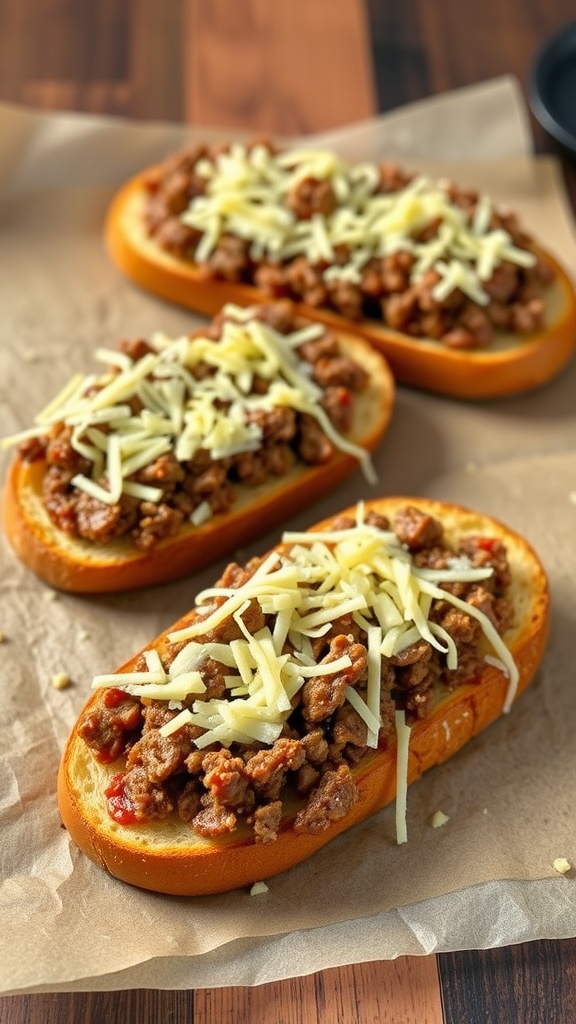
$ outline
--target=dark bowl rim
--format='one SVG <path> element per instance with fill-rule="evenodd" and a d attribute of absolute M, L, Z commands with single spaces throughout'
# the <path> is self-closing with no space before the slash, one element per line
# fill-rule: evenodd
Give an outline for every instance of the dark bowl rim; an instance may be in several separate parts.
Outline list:
<path fill-rule="evenodd" d="M 568 128 L 552 112 L 550 101 L 554 94 L 550 84 L 550 73 L 569 55 L 573 54 L 575 65 L 575 79 L 576 77 L 576 20 L 562 28 L 548 39 L 535 58 L 529 78 L 528 97 L 533 114 L 547 133 L 569 151 L 576 155 L 576 133 Z"/>

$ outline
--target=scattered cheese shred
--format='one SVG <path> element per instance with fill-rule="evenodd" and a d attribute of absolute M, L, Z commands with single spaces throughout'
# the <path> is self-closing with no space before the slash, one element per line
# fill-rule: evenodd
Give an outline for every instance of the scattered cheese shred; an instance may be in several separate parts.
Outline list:
<path fill-rule="evenodd" d="M 410 729 L 405 720 L 405 712 L 398 709 L 395 713 L 395 725 L 397 740 L 396 778 L 396 802 L 395 807 L 397 844 L 407 843 L 407 799 Z"/>

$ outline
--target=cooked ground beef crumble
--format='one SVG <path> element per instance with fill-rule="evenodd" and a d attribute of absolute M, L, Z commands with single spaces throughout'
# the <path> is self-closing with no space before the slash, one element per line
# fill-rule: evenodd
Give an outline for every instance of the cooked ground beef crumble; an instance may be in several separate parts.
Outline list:
<path fill-rule="evenodd" d="M 333 259 L 311 259 L 309 253 L 277 258 L 264 254 L 256 256 L 249 237 L 237 237 L 224 229 L 206 259 L 197 256 L 204 232 L 184 221 L 189 206 L 206 195 L 208 175 L 200 172 L 206 161 L 214 162 L 220 153 L 229 151 L 231 146 L 193 145 L 173 155 L 146 176 L 145 226 L 152 240 L 178 258 L 197 263 L 208 277 L 229 282 L 243 282 L 254 286 L 270 297 L 287 297 L 312 307 L 327 307 L 350 320 L 373 319 L 412 337 L 437 339 L 450 348 L 462 350 L 489 347 L 497 331 L 508 331 L 521 336 L 542 329 L 544 322 L 544 292 L 555 276 L 552 267 L 539 257 L 527 268 L 505 258 L 496 266 L 489 280 L 483 281 L 487 302 L 480 303 L 458 289 L 439 299 L 434 294 L 441 277 L 433 265 L 415 282 L 411 276 L 417 258 L 408 247 L 400 247 L 383 256 L 372 258 L 363 265 L 357 280 L 345 274 L 325 273 L 327 269 L 346 265 L 350 258 L 350 247 L 344 244 L 335 246 Z M 298 222 L 330 217 L 340 202 L 331 181 L 309 177 L 297 182 L 285 197 L 285 209 L 294 214 Z M 533 252 L 532 238 L 523 231 L 514 212 L 493 208 L 490 215 L 489 229 L 506 231 L 515 247 Z M 384 162 L 376 168 L 378 177 L 373 193 L 384 196 L 400 192 L 416 177 L 393 163 Z M 442 185 L 450 199 L 472 223 L 480 198 L 478 192 L 447 182 Z M 431 221 L 410 239 L 417 244 L 438 237 L 439 221 Z M 270 142 L 252 144 L 265 147 L 274 154 L 277 150 Z"/>
<path fill-rule="evenodd" d="M 73 479 L 77 474 L 90 474 L 92 464 L 71 444 L 72 428 L 62 423 L 57 423 L 48 435 L 29 438 L 19 446 L 19 457 L 27 463 L 44 458 L 47 468 L 43 481 L 43 498 L 48 514 L 57 527 L 69 535 L 103 545 L 121 537 L 129 536 L 137 549 L 146 552 L 155 547 L 162 539 L 174 536 L 200 505 L 209 506 L 209 516 L 225 513 L 234 505 L 237 485 L 259 486 L 269 478 L 285 476 L 297 463 L 311 466 L 326 463 L 334 453 L 334 445 L 313 415 L 285 406 L 250 411 L 249 418 L 261 428 L 262 441 L 259 449 L 217 459 L 201 446 L 190 461 L 178 461 L 173 451 L 166 452 L 128 478 L 136 483 L 162 489 L 162 495 L 159 501 L 146 500 L 124 493 L 116 504 L 106 504 L 97 497 L 74 486 Z M 369 378 L 362 366 L 343 353 L 336 336 L 327 330 L 317 338 L 305 341 L 295 349 L 311 379 L 322 391 L 321 406 L 338 432 L 345 435 L 350 430 L 356 397 L 364 390 Z M 285 336 L 306 324 L 296 315 L 291 301 L 279 301 L 255 307 L 254 317 Z M 136 362 L 153 350 L 145 340 L 121 341 L 118 348 Z M 218 344 L 226 317 L 221 313 L 201 335 Z M 252 383 L 252 394 L 265 394 L 270 383 L 266 380 L 255 377 Z M 215 371 L 208 363 L 198 363 L 193 374 L 199 378 L 208 376 Z M 139 411 L 138 399 L 134 397 L 131 401 L 134 414 Z"/>
<path fill-rule="evenodd" d="M 295 793 L 303 800 L 292 827 L 297 832 L 322 832 L 334 821 L 348 814 L 358 797 L 352 769 L 375 750 L 367 745 L 367 725 L 344 695 L 349 686 L 365 697 L 367 684 L 367 635 L 350 613 L 335 620 L 327 633 L 312 640 L 315 661 L 326 664 L 347 653 L 349 667 L 308 679 L 292 700 L 292 709 L 279 737 L 272 745 L 233 743 L 229 749 L 217 744 L 199 750 L 194 743 L 205 730 L 188 723 L 167 737 L 158 730 L 180 712 L 169 708 L 166 701 L 140 700 L 117 688 L 104 690 L 100 706 L 85 713 L 79 727 L 83 738 L 99 759 L 108 764 L 126 758 L 106 794 L 111 815 L 126 824 L 158 820 L 175 813 L 199 835 L 213 838 L 233 831 L 242 819 L 252 826 L 256 842 L 272 842 L 278 835 L 286 793 Z M 478 650 L 479 622 L 449 601 L 434 600 L 429 619 L 450 633 L 458 653 L 457 669 L 447 669 L 445 656 L 423 638 L 392 657 L 382 657 L 379 747 L 385 750 L 395 737 L 395 710 L 404 709 L 408 723 L 427 717 L 438 693 L 478 679 L 483 659 Z M 392 527 L 386 518 L 371 512 L 366 521 L 384 530 L 393 529 L 417 566 L 444 570 L 457 555 L 474 568 L 491 568 L 493 572 L 480 582 L 445 583 L 443 588 L 486 614 L 501 635 L 510 621 L 511 607 L 507 597 L 510 574 L 505 548 L 498 539 L 468 535 L 455 550 L 446 543 L 441 523 L 412 505 L 399 510 Z M 200 700 L 226 696 L 225 676 L 232 670 L 205 655 L 198 667 L 207 690 Z M 243 568 L 232 562 L 216 586 L 237 589 L 251 577 L 262 561 L 255 560 Z M 228 642 L 242 635 L 236 621 L 230 616 L 216 629 L 196 639 L 201 643 Z M 254 600 L 242 620 L 253 635 L 270 619 Z M 186 642 L 170 644 L 164 668 L 169 666 Z M 346 530 L 356 524 L 342 517 L 333 528 Z"/>

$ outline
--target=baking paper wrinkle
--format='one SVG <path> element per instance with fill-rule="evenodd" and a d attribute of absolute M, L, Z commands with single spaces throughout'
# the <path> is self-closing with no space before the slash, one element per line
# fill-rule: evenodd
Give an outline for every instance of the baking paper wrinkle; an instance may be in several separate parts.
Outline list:
<path fill-rule="evenodd" d="M 409 844 L 395 844 L 394 808 L 388 808 L 317 853 L 310 861 L 268 881 L 269 893 L 251 898 L 248 889 L 201 899 L 181 899 L 137 891 L 111 878 L 77 851 L 60 825 L 55 802 L 56 772 L 61 751 L 95 673 L 119 665 L 190 607 L 196 592 L 217 578 L 226 560 L 189 579 L 133 595 L 46 598 L 49 591 L 16 561 L 4 540 L 0 546 L 0 628 L 11 640 L 0 648 L 0 765 L 2 990 L 8 992 L 132 988 L 185 988 L 257 984 L 347 963 L 575 934 L 576 904 L 573 878 L 556 876 L 551 866 L 556 856 L 574 857 L 574 748 L 571 723 L 576 720 L 572 662 L 575 507 L 567 499 L 576 486 L 575 413 L 575 366 L 536 395 L 484 404 L 464 403 L 399 387 L 391 428 L 374 458 L 383 493 L 416 494 L 469 504 L 504 519 L 527 536 L 544 559 L 557 593 L 557 622 L 543 673 L 507 718 L 409 790 Z M 179 335 L 203 321 L 137 290 L 110 265 L 101 237 L 102 217 L 117 184 L 199 132 L 176 125 L 142 125 L 109 118 L 44 114 L 0 106 L 0 167 L 5 218 L 1 234 L 0 435 L 24 428 L 73 371 L 92 370 L 91 349 L 160 330 Z M 550 158 L 533 159 L 521 92 L 515 80 L 507 76 L 318 137 L 351 158 L 391 158 L 487 191 L 513 207 L 568 268 L 576 266 L 576 242 L 557 164 Z M 374 493 L 358 472 L 336 491 L 290 521 L 296 530 Z M 276 542 L 275 533 L 236 553 L 243 560 Z M 55 691 L 50 679 L 57 670 L 70 674 L 72 687 Z M 444 829 L 431 829 L 428 817 L 440 808 L 451 817 Z M 2 475 L 11 455 L 0 453 Z M 24 349 L 38 360 L 26 363 Z"/>

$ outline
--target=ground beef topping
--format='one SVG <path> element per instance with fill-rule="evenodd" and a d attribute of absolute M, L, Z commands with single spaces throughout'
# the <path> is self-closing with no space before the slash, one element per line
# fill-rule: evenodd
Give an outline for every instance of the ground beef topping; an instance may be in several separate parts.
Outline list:
<path fill-rule="evenodd" d="M 441 523 L 415 506 L 400 508 L 393 523 L 358 506 L 356 516 L 335 521 L 330 532 L 286 534 L 281 550 L 241 567 L 232 563 L 215 586 L 199 595 L 190 623 L 167 635 L 165 649 L 146 651 L 129 675 L 95 677 L 94 686 L 103 690 L 100 706 L 86 713 L 79 730 L 96 757 L 106 762 L 125 759 L 108 792 L 109 813 L 123 823 L 136 823 L 176 814 L 201 836 L 218 836 L 235 830 L 241 821 L 251 826 L 257 843 L 274 842 L 282 825 L 286 796 L 297 795 L 301 803 L 292 827 L 298 832 L 318 833 L 349 814 L 358 797 L 353 769 L 377 750 L 395 746 L 400 733 L 427 715 L 442 692 L 479 679 L 485 659 L 495 659 L 509 678 L 508 707 L 514 695 L 518 672 L 501 636 L 511 622 L 510 573 L 505 548 L 498 538 L 470 535 L 449 543 Z"/>
<path fill-rule="evenodd" d="M 204 272 L 215 279 L 249 283 L 272 297 L 287 297 L 314 307 L 327 307 L 352 320 L 373 318 L 416 339 L 428 337 L 456 350 L 489 347 L 497 330 L 523 335 L 542 329 L 545 316 L 544 293 L 554 276 L 553 268 L 536 254 L 531 240 L 510 211 L 496 208 L 487 197 L 445 181 L 433 182 L 390 163 L 349 165 L 328 150 L 278 151 L 270 142 L 245 145 L 194 146 L 174 155 L 146 176 L 145 229 L 158 244 L 181 259 L 201 264 Z"/>
<path fill-rule="evenodd" d="M 144 553 L 180 531 L 184 523 L 198 524 L 233 507 L 239 485 L 256 487 L 271 478 L 285 476 L 295 464 L 318 465 L 330 460 L 339 448 L 356 455 L 370 479 L 374 476 L 367 453 L 349 440 L 356 400 L 368 384 L 368 373 L 343 350 L 333 333 L 298 317 L 291 301 L 279 301 L 245 310 L 227 306 L 206 331 L 174 340 L 158 334 L 150 341 L 121 341 L 118 351 L 98 353 L 110 365 L 100 377 L 75 378 L 37 418 L 37 425 L 20 444 L 19 455 L 25 461 L 46 460 L 42 497 L 51 520 L 67 534 L 103 545 L 127 537 Z"/>

